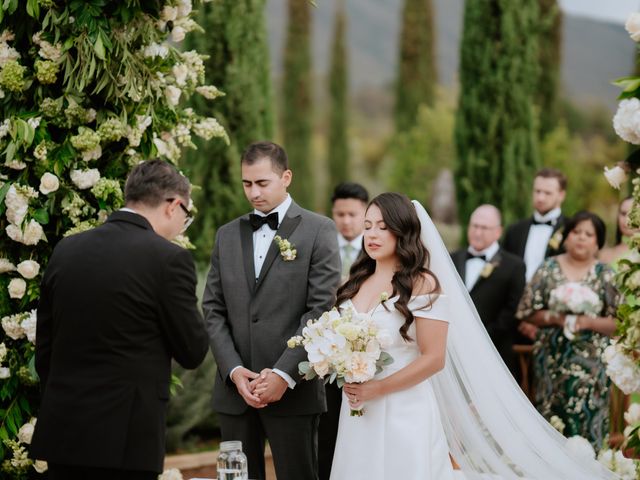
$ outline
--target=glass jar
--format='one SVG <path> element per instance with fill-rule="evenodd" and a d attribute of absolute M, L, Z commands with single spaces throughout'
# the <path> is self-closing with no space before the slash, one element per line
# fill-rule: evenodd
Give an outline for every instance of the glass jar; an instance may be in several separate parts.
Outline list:
<path fill-rule="evenodd" d="M 217 480 L 248 480 L 247 458 L 242 451 L 242 441 L 226 441 L 220 443 L 220 449 L 217 461 Z"/>

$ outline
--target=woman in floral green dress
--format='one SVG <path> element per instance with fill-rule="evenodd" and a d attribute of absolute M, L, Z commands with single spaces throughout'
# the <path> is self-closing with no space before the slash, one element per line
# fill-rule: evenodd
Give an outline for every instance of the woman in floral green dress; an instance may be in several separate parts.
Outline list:
<path fill-rule="evenodd" d="M 549 422 L 555 415 L 564 425 L 562 433 L 567 437 L 578 435 L 585 437 L 597 451 L 602 448 L 608 428 L 609 383 L 601 357 L 615 329 L 615 313 L 619 296 L 613 281 L 613 273 L 608 265 L 598 262 L 596 256 L 605 239 L 605 225 L 599 217 L 589 212 L 580 212 L 567 222 L 563 240 L 566 253 L 546 260 L 527 286 L 518 308 L 517 317 L 539 326 L 533 352 L 533 361 L 536 407 Z"/>

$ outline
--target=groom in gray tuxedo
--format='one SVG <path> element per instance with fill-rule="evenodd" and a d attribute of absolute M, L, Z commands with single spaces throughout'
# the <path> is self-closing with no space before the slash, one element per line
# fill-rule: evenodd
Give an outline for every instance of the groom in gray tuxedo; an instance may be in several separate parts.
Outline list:
<path fill-rule="evenodd" d="M 281 480 L 317 480 L 317 434 L 319 415 L 327 409 L 321 380 L 302 381 L 297 365 L 307 357 L 303 348 L 287 349 L 287 339 L 300 333 L 307 320 L 316 318 L 333 306 L 340 277 L 340 260 L 335 226 L 331 220 L 300 208 L 287 193 L 292 177 L 284 148 L 270 142 L 258 142 L 250 145 L 241 156 L 242 179 L 245 195 L 254 208 L 253 213 L 244 215 L 221 227 L 217 233 L 203 301 L 203 305 L 211 348 L 218 366 L 213 395 L 213 406 L 218 415 L 223 440 L 241 440 L 248 459 L 250 478 L 265 479 L 264 450 L 266 439 L 271 447 L 277 478 Z M 283 243 L 290 242 L 290 250 Z"/>

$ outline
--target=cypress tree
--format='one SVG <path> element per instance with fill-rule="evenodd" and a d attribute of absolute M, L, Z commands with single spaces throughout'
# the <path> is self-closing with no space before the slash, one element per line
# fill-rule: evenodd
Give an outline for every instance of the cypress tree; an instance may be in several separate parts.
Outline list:
<path fill-rule="evenodd" d="M 396 131 L 402 131 L 411 127 L 415 123 L 419 105 L 424 104 L 430 106 L 434 105 L 437 71 L 435 57 L 435 39 L 433 21 L 433 8 L 431 0 L 405 0 L 403 12 L 403 23 L 400 41 L 400 52 L 398 77 L 396 84 L 396 96 L 395 115 Z"/>
<path fill-rule="evenodd" d="M 288 0 L 288 25 L 284 58 L 283 101 L 283 130 L 284 146 L 288 154 L 290 166 L 295 175 L 290 190 L 295 201 L 305 208 L 314 208 L 314 185 L 311 166 L 311 128 L 312 122 L 310 37 L 311 23 L 310 2 L 297 0 Z"/>
<path fill-rule="evenodd" d="M 461 86 L 455 131 L 457 155 L 456 184 L 460 222 L 465 225 L 473 209 L 483 203 L 491 203 L 501 209 L 506 223 L 529 213 L 531 181 L 538 165 L 537 127 L 533 108 L 535 96 L 535 83 L 539 77 L 537 69 L 539 40 L 536 32 L 539 13 L 537 0 L 487 0 L 465 3 L 465 8 L 460 71 Z"/>
<path fill-rule="evenodd" d="M 559 115 L 558 92 L 560 77 L 561 48 L 562 40 L 562 13 L 556 0 L 540 0 L 540 46 L 539 50 L 540 66 L 540 75 L 538 84 L 537 103 L 539 110 L 539 121 L 541 137 L 545 136 L 557 126 Z"/>
<path fill-rule="evenodd" d="M 217 228 L 246 211 L 248 206 L 243 194 L 240 175 L 240 155 L 248 144 L 257 140 L 270 139 L 273 134 L 273 113 L 269 58 L 264 15 L 265 0 L 221 0 L 214 3 L 204 3 L 200 5 L 197 21 L 205 30 L 205 34 L 193 34 L 186 48 L 205 52 L 210 56 L 205 62 L 207 80 L 217 86 L 226 95 L 215 100 L 197 99 L 198 110 L 216 117 L 229 133 L 230 147 L 218 142 L 200 142 L 196 151 L 190 152 L 187 162 L 193 183 L 201 188 L 194 191 L 193 197 L 200 209 L 189 234 L 197 248 L 194 253 L 199 261 L 208 261 Z"/>
<path fill-rule="evenodd" d="M 347 180 L 348 175 L 349 150 L 347 133 L 348 123 L 348 94 L 347 59 L 345 42 L 346 30 L 346 21 L 343 3 L 341 3 L 336 13 L 334 38 L 332 48 L 332 57 L 329 84 L 330 99 L 328 160 L 330 175 L 330 183 L 331 189 L 340 182 Z"/>

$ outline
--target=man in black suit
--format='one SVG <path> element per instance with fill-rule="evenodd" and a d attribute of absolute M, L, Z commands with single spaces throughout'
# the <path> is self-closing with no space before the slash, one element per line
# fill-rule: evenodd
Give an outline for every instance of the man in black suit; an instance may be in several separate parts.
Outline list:
<path fill-rule="evenodd" d="M 516 358 L 512 348 L 517 324 L 515 313 L 525 285 L 525 264 L 520 258 L 500 248 L 498 241 L 502 233 L 501 216 L 497 208 L 491 205 L 482 205 L 475 210 L 470 218 L 467 235 L 469 244 L 468 249 L 458 250 L 451 255 L 458 272 L 465 283 L 482 321 L 499 353 L 514 376 L 517 374 Z"/>
<path fill-rule="evenodd" d="M 529 282 L 545 258 L 561 253 L 561 243 L 565 218 L 562 213 L 561 207 L 566 195 L 567 179 L 563 173 L 555 169 L 545 168 L 537 173 L 534 179 L 533 190 L 533 216 L 519 221 L 509 226 L 505 234 L 502 246 L 505 250 L 514 254 L 523 259 L 526 265 L 526 281 Z M 537 327 L 529 322 L 520 322 L 518 329 L 520 334 L 517 339 L 518 343 L 531 343 L 535 338 Z"/>
<path fill-rule="evenodd" d="M 335 225 L 332 221 L 298 206 L 286 191 L 293 177 L 284 148 L 271 142 L 257 142 L 250 145 L 242 155 L 241 168 L 244 193 L 254 210 L 224 225 L 218 230 L 203 300 L 203 305 L 212 350 L 218 367 L 213 394 L 213 406 L 218 415 L 223 440 L 241 440 L 248 458 L 249 478 L 265 479 L 264 449 L 265 440 L 269 440 L 278 480 L 316 480 L 318 475 L 317 438 L 319 415 L 326 410 L 325 392 L 321 380 L 303 380 L 297 366 L 307 358 L 303 348 L 287 349 L 287 339 L 300 333 L 308 320 L 317 318 L 334 305 L 336 291 L 340 278 L 340 262 Z"/>
<path fill-rule="evenodd" d="M 52 255 L 41 284 L 41 295 L 37 315 L 36 366 L 42 384 L 42 400 L 31 448 L 32 457 L 48 461 L 50 480 L 122 479 L 153 480 L 162 471 L 165 448 L 165 420 L 169 394 L 172 357 L 185 368 L 196 368 L 205 357 L 208 345 L 207 333 L 197 305 L 195 268 L 189 252 L 171 242 L 190 222 L 189 204 L 190 184 L 170 163 L 154 160 L 135 166 L 125 185 L 125 208 L 113 213 L 104 224 L 92 230 L 67 237 L 58 243 Z"/>

